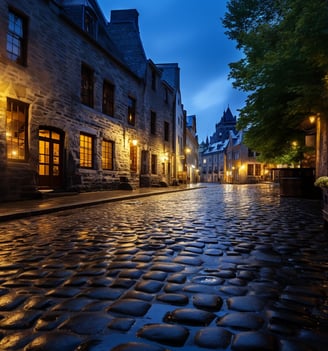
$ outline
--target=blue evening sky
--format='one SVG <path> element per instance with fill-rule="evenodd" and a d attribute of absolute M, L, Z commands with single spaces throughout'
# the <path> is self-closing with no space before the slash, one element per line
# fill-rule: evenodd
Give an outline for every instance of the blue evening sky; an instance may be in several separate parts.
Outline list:
<path fill-rule="evenodd" d="M 242 56 L 235 47 L 235 43 L 226 37 L 221 22 L 226 9 L 226 0 L 97 0 L 107 20 L 110 20 L 110 11 L 120 9 L 136 9 L 139 14 L 139 27 L 141 38 L 147 58 L 151 59 L 156 63 L 178 63 L 180 68 L 180 85 L 183 103 L 188 115 L 197 115 L 197 133 L 199 137 L 199 143 L 215 132 L 215 125 L 220 119 L 225 109 L 229 106 L 233 114 L 238 116 L 238 109 L 243 106 L 246 95 L 232 88 L 232 81 L 228 79 L 229 69 L 228 64 L 238 60 Z"/>

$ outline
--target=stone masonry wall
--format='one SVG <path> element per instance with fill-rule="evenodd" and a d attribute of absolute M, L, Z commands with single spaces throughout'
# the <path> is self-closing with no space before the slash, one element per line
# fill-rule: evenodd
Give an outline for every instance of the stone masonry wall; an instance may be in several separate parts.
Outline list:
<path fill-rule="evenodd" d="M 6 55 L 6 41 L 7 21 L 1 21 L 0 26 L 0 173 L 2 180 L 0 199 L 18 198 L 22 191 L 17 178 L 28 180 L 26 185 L 37 186 L 38 162 L 38 127 L 54 127 L 64 131 L 65 183 L 66 190 L 73 189 L 87 190 L 110 187 L 111 183 L 116 184 L 120 175 L 129 175 L 129 142 L 138 134 L 140 139 L 147 140 L 146 129 L 139 129 L 139 125 L 145 125 L 142 106 L 143 90 L 142 82 L 127 69 L 113 59 L 93 41 L 80 31 L 72 26 L 59 15 L 58 8 L 48 1 L 34 0 L 15 0 L 10 2 L 29 18 L 27 67 L 23 66 L 9 60 Z M 26 163 L 9 163 L 5 161 L 5 118 L 7 97 L 29 104 L 29 157 Z M 96 163 L 94 169 L 83 169 L 79 167 L 79 135 L 81 131 L 96 137 Z M 94 108 L 80 104 L 81 63 L 88 64 L 94 71 Z M 101 169 L 100 143 L 103 138 L 115 141 L 115 171 L 106 172 Z M 115 117 L 102 114 L 102 86 L 104 78 L 115 85 Z M 134 129 L 126 125 L 128 95 L 135 97 L 137 104 L 137 124 Z M 8 19 L 8 6 L 7 1 L 0 0 L 0 18 Z M 16 186 L 16 190 L 4 192 L 4 190 Z"/>

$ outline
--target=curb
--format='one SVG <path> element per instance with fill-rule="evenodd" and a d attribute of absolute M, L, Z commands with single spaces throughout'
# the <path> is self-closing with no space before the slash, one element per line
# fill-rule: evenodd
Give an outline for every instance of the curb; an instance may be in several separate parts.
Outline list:
<path fill-rule="evenodd" d="M 143 193 L 123 195 L 116 196 L 100 199 L 83 201 L 74 203 L 63 204 L 59 205 L 55 205 L 51 207 L 42 209 L 35 209 L 19 211 L 6 214 L 0 214 L 0 222 L 11 221 L 9 220 L 20 219 L 35 216 L 73 209 L 92 206 L 101 204 L 106 203 L 115 202 L 138 198 L 160 195 L 185 191 L 194 190 L 205 188 L 203 185 L 199 187 L 167 190 L 165 191 L 156 191 L 147 193 Z"/>

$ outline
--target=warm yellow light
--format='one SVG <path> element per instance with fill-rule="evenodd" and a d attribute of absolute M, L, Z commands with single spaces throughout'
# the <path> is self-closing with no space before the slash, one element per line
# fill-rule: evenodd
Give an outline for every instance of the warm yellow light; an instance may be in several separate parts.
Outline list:
<path fill-rule="evenodd" d="M 244 170 L 245 169 L 245 165 L 244 164 L 240 166 L 240 170 Z"/>
<path fill-rule="evenodd" d="M 311 124 L 315 123 L 316 119 L 316 117 L 312 115 L 312 116 L 309 117 L 309 120 Z"/>
<path fill-rule="evenodd" d="M 189 148 L 187 148 L 185 149 L 186 153 L 190 153 L 191 151 L 191 149 Z"/>
<path fill-rule="evenodd" d="M 297 141 L 293 141 L 292 144 L 293 147 L 296 147 L 298 145 Z"/>
<path fill-rule="evenodd" d="M 135 146 L 138 144 L 138 141 L 135 139 L 132 140 L 132 145 Z"/>

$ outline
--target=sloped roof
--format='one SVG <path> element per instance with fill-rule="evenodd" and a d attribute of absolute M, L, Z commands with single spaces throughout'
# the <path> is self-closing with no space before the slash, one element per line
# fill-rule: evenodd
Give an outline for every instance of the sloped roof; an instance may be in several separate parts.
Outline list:
<path fill-rule="evenodd" d="M 156 65 L 162 72 L 162 79 L 164 80 L 172 86 L 176 91 L 180 90 L 180 69 L 178 65 L 178 63 L 164 63 L 160 64 L 156 64 Z"/>
<path fill-rule="evenodd" d="M 104 49 L 116 60 L 127 67 L 128 67 L 127 63 L 119 49 L 115 44 L 111 38 L 107 26 L 107 22 L 96 0 L 53 0 L 60 6 L 62 15 L 70 22 L 77 26 L 87 34 L 84 30 L 84 7 L 87 7 L 92 10 L 94 16 L 96 17 L 98 29 L 97 34 L 95 37 L 90 36 L 90 39 L 95 41 Z"/>
<path fill-rule="evenodd" d="M 230 123 L 228 122 L 235 123 L 236 123 L 236 117 L 234 117 L 229 107 L 224 112 L 222 118 L 221 117 L 221 122 L 226 123 Z"/>
<path fill-rule="evenodd" d="M 207 149 L 206 148 L 202 154 L 205 155 L 212 154 L 225 151 L 229 143 L 229 139 L 225 139 L 227 140 L 217 142 L 209 145 Z"/>

